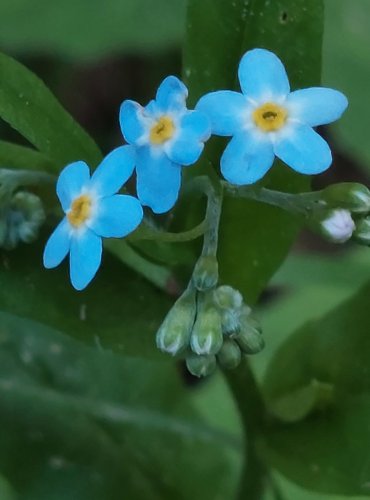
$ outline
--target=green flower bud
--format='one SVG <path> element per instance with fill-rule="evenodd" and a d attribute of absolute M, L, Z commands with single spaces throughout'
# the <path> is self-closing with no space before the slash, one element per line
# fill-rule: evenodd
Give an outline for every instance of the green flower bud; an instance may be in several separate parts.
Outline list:
<path fill-rule="evenodd" d="M 313 219 L 310 221 L 312 229 L 316 231 L 327 240 L 333 243 L 343 243 L 350 239 L 355 228 L 355 224 L 349 211 L 344 209 L 330 209 L 332 210 L 322 211 L 314 215 Z"/>
<path fill-rule="evenodd" d="M 233 369 L 237 367 L 240 363 L 241 359 L 241 352 L 240 348 L 236 342 L 230 339 L 225 339 L 221 349 L 217 355 L 217 360 L 221 366 L 227 369 Z"/>
<path fill-rule="evenodd" d="M 157 347 L 162 351 L 174 355 L 178 354 L 188 346 L 190 337 L 195 319 L 196 310 L 195 291 L 186 290 L 180 298 L 178 299 L 165 318 L 156 335 L 156 341 Z"/>
<path fill-rule="evenodd" d="M 186 358 L 186 365 L 188 369 L 191 374 L 197 377 L 203 377 L 207 376 L 211 374 L 215 371 L 216 367 L 216 358 L 214 355 L 202 356 L 192 355 Z"/>
<path fill-rule="evenodd" d="M 256 354 L 260 352 L 264 347 L 265 343 L 261 333 L 261 328 L 258 322 L 254 318 L 246 317 L 241 317 L 241 326 L 240 330 L 236 335 L 231 337 L 238 343 L 241 350 L 246 354 Z"/>
<path fill-rule="evenodd" d="M 216 354 L 221 348 L 223 341 L 221 322 L 221 317 L 217 309 L 213 305 L 202 303 L 199 308 L 197 316 L 190 339 L 190 344 L 192 351 L 198 355 L 209 355 Z"/>
<path fill-rule="evenodd" d="M 240 308 L 243 304 L 243 298 L 240 292 L 232 287 L 227 285 L 223 285 L 214 290 L 213 294 L 213 298 L 214 302 L 219 308 L 224 309 L 233 309 Z"/>
<path fill-rule="evenodd" d="M 355 231 L 353 233 L 353 238 L 360 244 L 366 245 L 370 245 L 370 217 L 365 217 L 367 218 L 362 219 L 357 222 Z"/>
<path fill-rule="evenodd" d="M 327 203 L 329 205 L 335 208 L 343 208 L 355 213 L 366 213 L 370 212 L 370 190 L 365 186 L 359 183 L 341 183 L 329 186 L 322 191 L 323 198 Z"/>
<path fill-rule="evenodd" d="M 194 269 L 192 278 L 194 286 L 200 291 L 205 291 L 210 289 L 217 285 L 218 279 L 218 266 L 217 257 L 210 255 L 206 255 L 200 257 L 197 262 Z"/>
<path fill-rule="evenodd" d="M 16 247 L 19 242 L 30 243 L 37 238 L 39 229 L 45 220 L 45 214 L 41 200 L 34 194 L 26 192 L 17 192 L 12 198 L 9 205 L 4 209 L 0 231 L 0 246 L 6 249 L 10 250 Z"/>

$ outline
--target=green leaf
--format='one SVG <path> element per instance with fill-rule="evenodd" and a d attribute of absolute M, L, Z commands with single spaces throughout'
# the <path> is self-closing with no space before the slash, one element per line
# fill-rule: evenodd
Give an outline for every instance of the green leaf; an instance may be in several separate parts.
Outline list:
<path fill-rule="evenodd" d="M 338 146 L 350 155 L 354 155 L 366 172 L 370 171 L 370 145 L 368 139 L 368 118 L 370 111 L 370 103 L 366 96 L 368 92 L 368 83 L 370 79 L 370 68 L 368 60 L 368 47 L 370 43 L 370 35 L 367 21 L 370 15 L 370 3 L 366 0 L 359 0 L 355 2 L 348 2 L 344 0 L 325 0 L 325 22 L 323 81 L 326 86 L 339 89 L 345 93 L 349 100 L 349 107 L 341 120 L 336 123 L 333 129 Z"/>
<path fill-rule="evenodd" d="M 370 289 L 369 283 L 349 300 L 340 305 L 318 321 L 309 323 L 300 329 L 281 346 L 270 363 L 264 387 L 266 400 L 273 410 L 285 400 L 285 414 L 278 416 L 285 421 L 299 421 L 293 425 L 284 425 L 277 422 L 264 431 L 262 447 L 265 456 L 271 464 L 288 477 L 304 487 L 322 492 L 344 494 L 365 494 L 369 492 L 370 463 L 368 459 L 370 436 L 368 423 L 370 416 L 370 381 L 369 372 L 370 338 L 368 334 L 369 314 L 368 300 Z M 304 388 L 317 383 L 330 390 L 316 399 L 311 406 L 301 413 L 300 418 L 294 418 L 299 407 L 299 398 Z"/>
<path fill-rule="evenodd" d="M 13 59 L 4 54 L 0 54 L 0 74 L 4 75 L 0 82 L 0 117 L 14 128 L 42 153 L 51 159 L 56 166 L 53 170 L 59 168 L 72 161 L 83 160 L 87 161 L 91 166 L 95 166 L 101 160 L 101 154 L 95 143 L 89 136 L 73 119 L 64 109 L 42 81 L 25 67 Z"/>
<path fill-rule="evenodd" d="M 13 168 L 22 169 L 56 171 L 56 164 L 46 156 L 31 148 L 4 141 L 0 141 L 0 168 Z"/>
<path fill-rule="evenodd" d="M 155 345 L 155 333 L 173 301 L 162 292 L 134 273 L 107 252 L 104 254 L 102 267 L 94 280 L 84 292 L 76 292 L 70 285 L 67 265 L 63 265 L 54 270 L 46 270 L 42 265 L 43 245 L 21 245 L 17 250 L 3 254 L 0 270 L 0 310 L 37 320 L 92 345 L 100 345 L 127 354 L 164 358 Z"/>
<path fill-rule="evenodd" d="M 2 430 L 0 437 L 0 467 L 14 483 L 21 498 L 37 498 L 59 499 L 76 488 L 78 499 L 121 499 L 123 490 L 127 498 L 151 500 L 181 498 L 190 500 L 200 494 L 203 499 L 213 500 L 218 493 L 224 498 L 231 498 L 236 478 L 231 469 L 229 454 L 234 454 L 235 444 L 229 437 L 203 424 L 187 401 L 187 391 L 180 383 L 174 366 L 126 358 L 86 347 L 54 330 L 35 322 L 0 312 L 0 392 L 1 396 L 0 423 Z"/>
<path fill-rule="evenodd" d="M 43 0 L 36 0 L 31 4 L 26 0 L 2 0 L 2 15 L 0 21 L 0 44 L 5 50 L 25 54 L 33 53 L 51 54 L 74 60 L 86 59 L 93 60 L 101 59 L 115 53 L 131 53 L 160 51 L 180 44 L 184 29 L 185 0 L 156 0 L 155 4 L 150 0 L 106 0 L 102 3 L 95 3 L 93 9 L 86 0 L 66 0 L 62 3 Z"/>
<path fill-rule="evenodd" d="M 262 0 L 245 1 L 213 0 L 189 0 L 187 39 L 185 54 L 185 71 L 193 104 L 204 93 L 218 89 L 236 88 L 237 67 L 241 56 L 245 51 L 254 47 L 262 47 L 273 51 L 283 59 L 290 77 L 292 89 L 320 84 L 321 50 L 323 23 L 323 0 L 278 0 L 273 2 Z M 299 224 L 291 216 L 277 209 L 243 200 L 225 200 L 222 218 L 219 254 L 221 279 L 241 290 L 248 301 L 255 301 L 275 270 L 280 265 L 296 236 Z M 297 174 L 278 163 L 262 183 L 268 187 L 288 191 L 303 191 L 309 189 L 309 178 Z M 207 158 L 218 168 L 218 157 L 221 150 L 219 142 L 211 141 L 206 149 Z"/>

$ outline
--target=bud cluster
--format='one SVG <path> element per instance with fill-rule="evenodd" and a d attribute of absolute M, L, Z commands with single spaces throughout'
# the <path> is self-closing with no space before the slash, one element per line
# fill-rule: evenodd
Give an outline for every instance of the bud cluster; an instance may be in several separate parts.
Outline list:
<path fill-rule="evenodd" d="M 311 228 L 317 232 L 327 240 L 334 243 L 343 243 L 352 238 L 358 242 L 366 245 L 370 245 L 370 190 L 364 185 L 357 183 L 340 183 L 331 185 L 324 189 L 321 193 L 321 198 L 317 210 L 314 210 L 308 222 Z"/>
<path fill-rule="evenodd" d="M 9 250 L 13 249 L 21 242 L 30 243 L 37 238 L 39 229 L 45 220 L 45 213 L 40 198 L 33 194 L 28 192 L 18 191 L 5 203 L 3 203 L 0 209 L 0 247 Z"/>
<path fill-rule="evenodd" d="M 188 370 L 194 375 L 200 377 L 210 375 L 216 368 L 217 364 L 223 368 L 230 369 L 236 368 L 239 364 L 243 354 L 255 354 L 261 351 L 264 345 L 260 327 L 256 320 L 251 316 L 251 309 L 244 303 L 242 295 L 236 290 L 229 286 L 221 286 L 204 292 L 197 291 L 192 286 L 184 292 L 167 315 L 157 334 L 157 345 L 159 349 L 173 355 L 184 354 Z"/>

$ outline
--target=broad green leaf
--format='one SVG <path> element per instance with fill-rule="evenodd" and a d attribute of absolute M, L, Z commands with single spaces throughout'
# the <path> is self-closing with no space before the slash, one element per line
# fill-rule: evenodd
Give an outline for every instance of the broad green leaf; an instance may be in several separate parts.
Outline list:
<path fill-rule="evenodd" d="M 62 3 L 43 0 L 35 0 L 31 3 L 26 0 L 2 0 L 0 27 L 0 44 L 5 50 L 23 54 L 35 53 L 50 54 L 74 60 L 86 59 L 93 60 L 101 59 L 114 53 L 151 52 L 170 48 L 180 43 L 184 29 L 185 0 L 158 0 L 154 3 L 150 0 L 108 0 L 92 4 L 86 0 L 66 0 Z"/>
<path fill-rule="evenodd" d="M 229 498 L 235 485 L 235 477 L 230 467 L 229 457 L 234 453 L 235 443 L 227 436 L 203 424 L 188 403 L 187 391 L 181 385 L 173 365 L 130 359 L 86 347 L 54 330 L 35 322 L 0 312 L 0 420 L 2 431 L 0 438 L 0 467 L 13 482 L 22 498 L 34 498 L 42 492 L 41 498 L 63 498 L 62 493 L 67 494 L 66 486 L 86 494 L 76 497 L 104 500 L 121 499 L 124 491 L 125 497 L 149 500 L 181 498 L 190 500 L 200 493 L 202 498 L 213 500 L 217 492 L 223 498 Z M 192 477 L 190 482 L 184 470 Z"/>
<path fill-rule="evenodd" d="M 56 171 L 56 166 L 53 161 L 41 153 L 31 148 L 8 142 L 4 141 L 0 141 L 0 168 L 14 168 L 36 170 Z"/>
<path fill-rule="evenodd" d="M 334 126 L 335 137 L 338 147 L 357 159 L 366 171 L 370 172 L 370 145 L 368 139 L 368 118 L 370 111 L 370 103 L 368 97 L 368 83 L 370 79 L 370 68 L 368 54 L 368 49 L 370 42 L 370 33 L 368 27 L 368 21 L 370 14 L 370 3 L 366 0 L 358 0 L 354 2 L 349 2 L 345 0 L 325 0 L 325 31 L 323 51 L 323 81 L 326 86 L 339 89 L 345 93 L 349 100 L 349 107 L 341 120 Z"/>
<path fill-rule="evenodd" d="M 98 345 L 125 353 L 142 356 L 151 356 L 165 358 L 155 346 L 155 333 L 173 301 L 162 292 L 123 265 L 117 259 L 105 252 L 102 266 L 93 282 L 82 292 L 76 292 L 70 284 L 67 265 L 63 265 L 54 270 L 46 270 L 42 265 L 43 244 L 20 246 L 17 250 L 7 253 L 3 253 L 0 266 L 0 310 L 31 318 L 51 326 L 92 345 Z"/>
<path fill-rule="evenodd" d="M 250 359 L 251 364 L 258 379 L 262 381 L 271 360 L 279 348 L 294 332 L 308 321 L 319 318 L 328 313 L 359 290 L 369 280 L 370 270 L 370 254 L 368 248 L 357 247 L 344 253 L 339 253 L 335 256 L 304 254 L 297 255 L 293 254 L 288 257 L 271 281 L 270 285 L 273 292 L 270 300 L 260 305 L 257 311 L 261 322 L 267 347 L 257 356 Z"/>
<path fill-rule="evenodd" d="M 291 420 L 297 410 L 303 389 L 315 383 L 330 388 L 330 394 L 321 395 L 311 407 L 301 414 L 299 423 L 289 425 L 276 423 L 264 431 L 262 448 L 266 457 L 274 466 L 288 477 L 305 487 L 318 491 L 342 494 L 369 494 L 370 462 L 368 458 L 370 435 L 367 423 L 370 417 L 370 381 L 369 372 L 370 338 L 368 334 L 369 314 L 368 300 L 370 289 L 369 283 L 353 297 L 340 305 L 321 319 L 307 324 L 286 341 L 275 354 L 268 369 L 264 387 L 265 397 L 273 410 L 284 400 L 286 413 L 280 416 L 284 421 Z"/>
<path fill-rule="evenodd" d="M 101 154 L 97 146 L 89 136 L 73 119 L 57 100 L 41 80 L 24 66 L 5 54 L 0 54 L 0 74 L 3 75 L 0 82 L 0 117 L 8 123 L 29 141 L 32 145 L 49 158 L 59 168 L 72 161 L 83 160 L 87 161 L 91 166 L 95 166 L 101 160 Z"/>
<path fill-rule="evenodd" d="M 281 57 L 289 73 L 292 89 L 320 84 L 321 50 L 323 23 L 323 9 L 322 0 L 277 0 L 273 2 L 261 0 L 231 2 L 227 0 L 189 0 L 187 42 L 185 52 L 185 72 L 193 104 L 204 93 L 218 89 L 236 88 L 237 67 L 241 56 L 245 51 L 254 47 L 262 47 L 272 50 Z M 247 300 L 254 301 L 284 258 L 297 233 L 298 223 L 291 216 L 277 209 L 241 200 L 225 200 L 223 211 L 219 255 L 221 276 L 222 280 L 242 290 Z M 303 191 L 309 189 L 309 179 L 294 173 L 285 166 L 276 163 L 272 172 L 263 182 L 267 187 L 290 191 Z M 206 154 L 217 169 L 220 143 L 214 141 L 209 143 Z"/>

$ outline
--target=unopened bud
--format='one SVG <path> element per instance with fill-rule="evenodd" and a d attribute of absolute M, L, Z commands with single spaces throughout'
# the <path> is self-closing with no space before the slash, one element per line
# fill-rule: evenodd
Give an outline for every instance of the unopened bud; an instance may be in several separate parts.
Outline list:
<path fill-rule="evenodd" d="M 223 343 L 222 347 L 217 355 L 217 360 L 221 366 L 227 369 L 233 369 L 237 367 L 240 363 L 241 359 L 241 352 L 240 348 L 236 342 L 230 339 L 225 339 Z"/>
<path fill-rule="evenodd" d="M 221 348 L 223 341 L 221 322 L 221 317 L 218 311 L 214 306 L 207 304 L 201 304 L 199 308 L 197 316 L 190 339 L 190 345 L 193 352 L 199 355 L 205 355 L 216 354 Z"/>
<path fill-rule="evenodd" d="M 191 374 L 197 377 L 203 377 L 207 376 L 211 374 L 215 371 L 216 367 L 216 358 L 214 355 L 202 356 L 192 355 L 186 358 L 186 364 L 188 369 Z"/>
<path fill-rule="evenodd" d="M 240 308 L 243 303 L 243 298 L 240 292 L 232 287 L 227 285 L 223 285 L 214 290 L 213 295 L 213 299 L 215 303 L 219 308 L 224 309 L 233 309 Z"/>
<path fill-rule="evenodd" d="M 335 243 L 343 243 L 350 239 L 355 228 L 355 224 L 349 211 L 344 209 L 334 209 L 327 212 L 318 222 L 317 228 L 320 234 L 329 241 Z"/>
<path fill-rule="evenodd" d="M 256 354 L 260 352 L 264 347 L 265 343 L 261 333 L 261 329 L 259 323 L 254 319 L 249 317 L 247 318 L 241 318 L 241 326 L 240 330 L 238 334 L 232 337 L 238 344 L 241 350 L 246 354 Z"/>
<path fill-rule="evenodd" d="M 195 287 L 200 291 L 205 291 L 210 289 L 217 285 L 218 279 L 218 266 L 217 257 L 210 255 L 206 255 L 200 257 L 197 262 L 194 269 L 192 279 Z"/>
<path fill-rule="evenodd" d="M 34 194 L 26 192 L 17 192 L 12 198 L 8 207 L 4 208 L 2 221 L 0 231 L 0 246 L 8 250 L 15 248 L 19 242 L 30 243 L 37 238 L 39 229 L 45 219 L 45 214 L 41 200 Z"/>
<path fill-rule="evenodd" d="M 365 245 L 370 245 L 370 217 L 366 217 L 366 218 L 359 220 L 356 225 L 356 228 L 353 234 L 353 238 L 359 243 Z"/>
<path fill-rule="evenodd" d="M 322 191 L 323 198 L 328 204 L 334 208 L 343 208 L 355 213 L 366 213 L 370 212 L 370 190 L 365 186 L 359 183 L 341 183 L 335 184 L 329 186 Z"/>
<path fill-rule="evenodd" d="M 195 292 L 188 290 L 183 293 L 168 313 L 158 331 L 157 330 L 156 341 L 157 347 L 162 351 L 170 354 L 174 356 L 182 351 L 188 346 L 191 333 L 194 323 L 196 311 Z"/>

